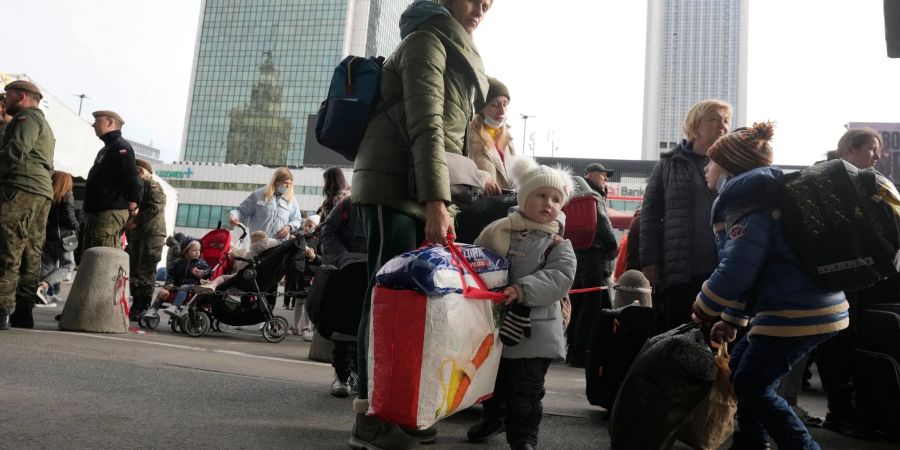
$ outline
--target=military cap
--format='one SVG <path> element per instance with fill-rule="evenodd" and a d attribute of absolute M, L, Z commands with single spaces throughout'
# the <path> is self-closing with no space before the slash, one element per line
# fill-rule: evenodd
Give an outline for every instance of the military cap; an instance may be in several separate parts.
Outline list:
<path fill-rule="evenodd" d="M 92 113 L 94 118 L 105 117 L 109 117 L 114 119 L 120 123 L 124 125 L 125 122 L 119 114 L 113 111 L 105 110 L 100 110 Z"/>
<path fill-rule="evenodd" d="M 607 176 L 613 176 L 614 171 L 610 169 L 606 169 L 604 165 L 600 163 L 592 163 L 585 168 L 584 174 L 586 175 L 592 172 L 603 172 L 607 174 Z"/>
<path fill-rule="evenodd" d="M 35 94 L 42 99 L 43 95 L 40 90 L 36 85 L 31 82 L 23 80 L 17 80 L 11 82 L 5 86 L 5 91 L 14 90 L 12 89 L 19 90 L 29 92 Z"/>
<path fill-rule="evenodd" d="M 153 174 L 153 170 L 151 164 L 148 162 L 140 159 L 136 159 L 136 165 L 141 168 L 142 168 L 150 174 Z"/>

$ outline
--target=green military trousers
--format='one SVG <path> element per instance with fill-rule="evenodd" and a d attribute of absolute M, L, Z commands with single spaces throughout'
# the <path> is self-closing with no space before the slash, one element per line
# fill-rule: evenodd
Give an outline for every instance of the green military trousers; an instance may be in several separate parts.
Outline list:
<path fill-rule="evenodd" d="M 162 249 L 164 245 L 165 236 L 146 236 L 127 232 L 128 238 L 128 244 L 126 250 L 129 255 L 130 275 L 130 291 L 133 300 L 131 310 L 133 316 L 139 315 L 150 306 L 152 296 L 156 279 L 156 268 L 161 258 Z"/>
<path fill-rule="evenodd" d="M 14 304 L 27 305 L 29 316 L 35 300 L 41 267 L 41 256 L 46 234 L 46 226 L 51 200 L 45 197 L 20 190 L 10 186 L 0 186 L 0 308 L 12 309 Z"/>
<path fill-rule="evenodd" d="M 124 230 L 125 223 L 129 217 L 129 211 L 124 210 L 105 210 L 98 213 L 87 213 L 85 223 L 82 232 L 81 247 L 83 252 L 92 247 L 109 247 L 121 249 L 121 236 Z"/>

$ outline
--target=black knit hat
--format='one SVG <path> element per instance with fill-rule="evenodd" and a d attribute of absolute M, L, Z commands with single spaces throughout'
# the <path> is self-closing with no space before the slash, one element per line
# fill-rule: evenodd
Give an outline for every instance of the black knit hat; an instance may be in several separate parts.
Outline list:
<path fill-rule="evenodd" d="M 198 244 L 201 244 L 201 250 L 202 248 L 202 243 L 196 238 L 192 236 L 184 236 L 180 242 L 180 254 L 184 254 L 188 249 L 193 242 L 198 242 Z"/>
<path fill-rule="evenodd" d="M 508 99 L 510 99 L 509 91 L 505 84 L 494 78 L 488 76 L 489 89 L 483 103 L 477 98 L 475 103 L 476 111 L 481 111 L 486 104 L 496 97 L 500 96 L 504 96 Z"/>
<path fill-rule="evenodd" d="M 752 127 L 741 129 L 719 138 L 708 150 L 708 157 L 732 175 L 737 175 L 755 168 L 771 165 L 773 160 L 773 151 L 769 143 L 774 134 L 774 125 L 769 121 L 762 123 L 755 123 Z"/>

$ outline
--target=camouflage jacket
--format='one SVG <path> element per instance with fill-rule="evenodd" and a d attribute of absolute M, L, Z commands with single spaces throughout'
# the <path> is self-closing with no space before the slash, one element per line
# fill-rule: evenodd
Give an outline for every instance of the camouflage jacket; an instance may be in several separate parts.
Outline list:
<path fill-rule="evenodd" d="M 151 178 L 143 179 L 143 190 L 138 213 L 132 220 L 137 227 L 129 234 L 143 236 L 166 236 L 165 210 L 166 200 L 166 196 L 160 184 Z"/>
<path fill-rule="evenodd" d="M 23 109 L 17 113 L 6 127 L 0 139 L 0 185 L 11 186 L 17 189 L 52 199 L 52 191 L 51 176 L 53 168 L 55 137 L 41 110 L 35 107 Z"/>

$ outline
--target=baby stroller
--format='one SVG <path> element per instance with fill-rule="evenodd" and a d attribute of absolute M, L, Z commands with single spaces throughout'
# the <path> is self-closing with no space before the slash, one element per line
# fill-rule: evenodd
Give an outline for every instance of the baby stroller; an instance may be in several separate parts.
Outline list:
<path fill-rule="evenodd" d="M 191 300 L 182 319 L 181 328 L 188 335 L 194 337 L 202 336 L 212 328 L 214 323 L 235 326 L 245 326 L 263 323 L 262 335 L 266 341 L 276 343 L 284 340 L 288 333 L 289 324 L 286 319 L 272 314 L 279 282 L 287 270 L 293 270 L 293 258 L 307 246 L 304 235 L 295 235 L 294 237 L 264 251 L 252 259 L 234 258 L 248 264 L 232 277 L 217 287 L 214 292 L 197 294 Z"/>
<path fill-rule="evenodd" d="M 202 246 L 201 256 L 213 270 L 210 279 L 214 279 L 219 276 L 233 272 L 235 267 L 234 259 L 232 255 L 231 231 L 222 228 L 220 221 L 215 229 L 211 230 L 199 239 Z M 142 317 L 138 324 L 143 328 L 156 329 L 160 320 L 157 315 L 156 317 Z M 183 315 L 170 315 L 168 323 L 174 332 L 180 332 Z M 247 233 L 247 228 L 240 224 L 242 234 L 239 239 L 239 245 L 242 245 Z M 194 293 L 189 291 L 183 304 L 187 305 Z M 175 299 L 173 294 L 170 299 Z"/>

